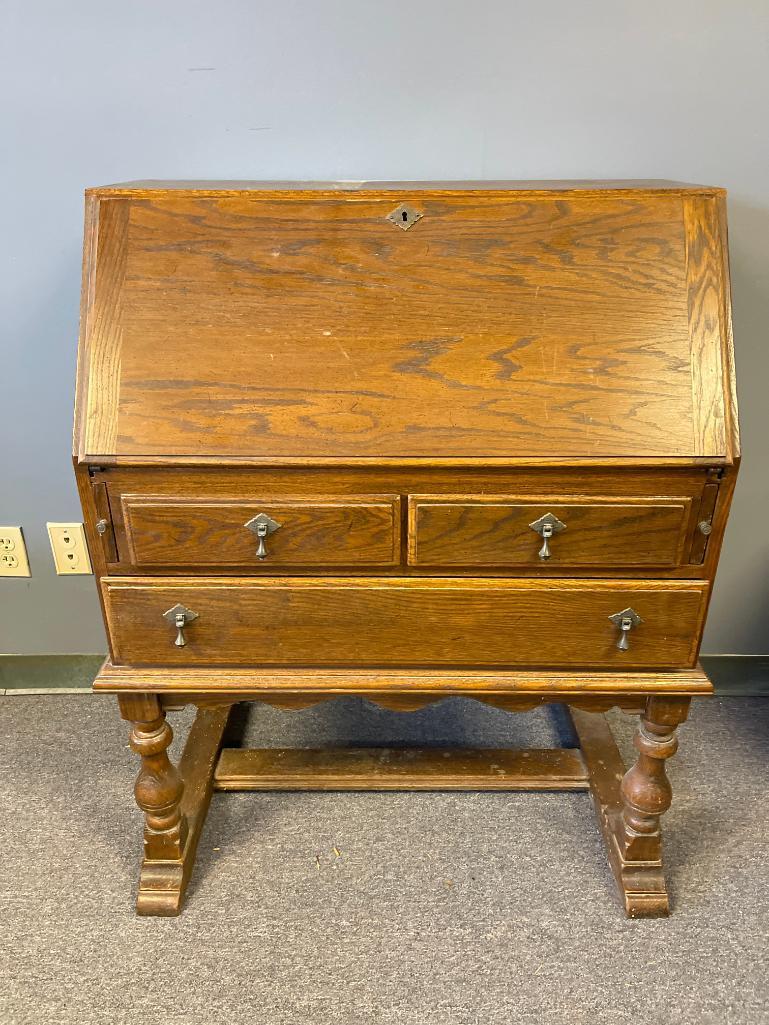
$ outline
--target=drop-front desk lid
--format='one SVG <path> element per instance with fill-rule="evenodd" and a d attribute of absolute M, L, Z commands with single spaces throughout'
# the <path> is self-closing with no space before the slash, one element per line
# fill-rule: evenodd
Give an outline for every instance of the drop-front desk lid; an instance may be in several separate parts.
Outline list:
<path fill-rule="evenodd" d="M 401 460 L 467 461 L 733 461 L 738 453 L 732 376 L 724 190 L 666 182 L 291 183 L 137 182 L 88 190 L 75 456 L 82 462 L 269 462 Z"/>

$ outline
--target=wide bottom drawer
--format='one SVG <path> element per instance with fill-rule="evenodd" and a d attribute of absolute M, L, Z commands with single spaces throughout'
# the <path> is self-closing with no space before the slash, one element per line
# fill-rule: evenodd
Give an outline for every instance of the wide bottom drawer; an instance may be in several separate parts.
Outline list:
<path fill-rule="evenodd" d="M 708 584 L 696 581 L 597 581 L 504 579 L 240 578 L 104 578 L 102 584 L 114 662 L 138 665 L 391 666 L 484 666 L 489 667 L 682 668 L 694 665 L 706 607 Z M 626 651 L 617 647 L 624 631 L 611 617 L 630 608 L 641 621 L 625 631 Z"/>

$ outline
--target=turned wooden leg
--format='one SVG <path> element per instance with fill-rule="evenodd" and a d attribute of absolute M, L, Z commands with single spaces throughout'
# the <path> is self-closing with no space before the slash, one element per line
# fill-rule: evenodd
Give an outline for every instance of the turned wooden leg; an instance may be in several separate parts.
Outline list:
<path fill-rule="evenodd" d="M 627 914 L 632 917 L 650 917 L 668 915 L 669 901 L 663 872 L 660 818 L 671 804 L 672 792 L 664 764 L 677 750 L 676 727 L 687 718 L 690 698 L 653 696 L 648 699 L 634 741 L 638 754 L 636 762 L 624 775 L 619 790 L 619 813 L 613 816 L 614 851 L 609 854 L 623 896 Z"/>
<path fill-rule="evenodd" d="M 213 776 L 231 705 L 199 709 L 180 762 L 181 772 L 174 767 L 166 753 L 173 736 L 159 697 L 152 694 L 127 694 L 119 696 L 121 715 L 131 722 L 130 746 L 141 758 L 141 767 L 135 786 L 136 801 L 145 815 L 144 850 L 136 906 L 138 914 L 170 916 L 179 914 L 194 864 L 198 840 L 204 824 L 213 786 Z"/>
<path fill-rule="evenodd" d="M 671 805 L 672 789 L 666 773 L 665 763 L 677 750 L 676 728 L 687 717 L 690 700 L 686 698 L 650 697 L 642 714 L 634 742 L 638 755 L 636 762 L 623 777 L 620 789 L 622 799 L 621 832 L 619 839 L 623 856 L 627 860 L 645 861 L 659 856 L 660 818 Z"/>
<path fill-rule="evenodd" d="M 187 823 L 179 808 L 184 788 L 183 780 L 168 756 L 167 751 L 174 734 L 165 719 L 165 714 L 156 697 L 142 702 L 142 707 L 131 708 L 131 716 L 141 713 L 141 719 L 133 719 L 129 742 L 132 750 L 141 757 L 141 767 L 134 788 L 136 802 L 145 815 L 144 846 L 145 858 L 156 860 L 178 859 L 182 857 L 187 831 Z"/>
<path fill-rule="evenodd" d="M 635 740 L 638 757 L 632 768 L 627 772 L 604 717 L 573 709 L 571 713 L 590 778 L 590 786 L 599 822 L 606 844 L 609 861 L 627 914 L 631 917 L 653 917 L 669 914 L 669 901 L 663 873 L 659 820 L 671 803 L 671 788 L 665 772 L 665 762 L 677 749 L 676 727 L 687 718 L 690 698 L 654 696 L 647 699 Z"/>

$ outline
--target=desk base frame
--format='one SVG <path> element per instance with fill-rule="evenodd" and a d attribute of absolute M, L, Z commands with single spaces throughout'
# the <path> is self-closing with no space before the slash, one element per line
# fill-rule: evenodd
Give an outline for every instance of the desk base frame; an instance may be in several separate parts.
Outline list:
<path fill-rule="evenodd" d="M 669 901 L 662 868 L 660 818 L 670 805 L 672 795 L 664 764 L 677 748 L 676 729 L 686 719 L 692 695 L 711 693 L 712 687 L 701 669 L 656 675 L 654 692 L 649 694 L 651 673 L 613 679 L 615 690 L 607 688 L 607 674 L 572 674 L 572 690 L 564 689 L 564 676 L 542 673 L 543 685 L 536 689 L 534 673 L 508 674 L 495 678 L 497 689 L 454 690 L 451 678 L 432 690 L 411 686 L 382 691 L 352 683 L 334 690 L 292 688 L 288 676 L 258 687 L 256 674 L 240 674 L 235 689 L 222 691 L 221 675 L 211 670 L 206 681 L 198 671 L 192 690 L 184 691 L 181 674 L 173 673 L 174 688 L 168 689 L 170 671 L 137 670 L 127 690 L 130 670 L 105 664 L 95 685 L 97 690 L 117 690 L 122 717 L 132 723 L 131 746 L 143 760 L 134 793 L 145 815 L 144 852 L 137 901 L 138 915 L 179 915 L 213 791 L 340 790 L 381 791 L 393 790 L 564 791 L 589 790 L 625 911 L 629 917 L 655 917 L 669 914 Z M 364 697 L 382 706 L 403 711 L 413 710 L 449 696 L 471 697 L 511 711 L 523 711 L 548 703 L 562 703 L 568 712 L 580 745 L 576 748 L 513 751 L 485 749 L 344 749 L 307 750 L 222 748 L 231 709 L 240 701 L 260 701 L 283 708 L 301 708 L 342 695 Z M 603 713 L 614 706 L 641 714 L 635 741 L 638 757 L 627 771 Z M 177 770 L 166 753 L 173 735 L 165 713 L 192 703 L 199 707 Z M 156 690 L 137 689 L 152 684 Z"/>

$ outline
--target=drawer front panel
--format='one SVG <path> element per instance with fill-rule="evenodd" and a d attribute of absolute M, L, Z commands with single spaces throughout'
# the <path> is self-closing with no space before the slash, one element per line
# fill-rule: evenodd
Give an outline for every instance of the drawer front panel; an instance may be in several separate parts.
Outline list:
<path fill-rule="evenodd" d="M 629 567 L 674 567 L 685 561 L 691 516 L 691 498 L 583 498 L 449 497 L 411 496 L 409 503 L 409 564 L 425 566 L 468 566 Z M 550 513 L 557 520 L 556 528 L 548 541 L 549 557 L 543 560 L 539 555 L 544 539 L 531 525 Z"/>
<path fill-rule="evenodd" d="M 137 566 L 228 566 L 262 568 L 268 572 L 271 566 L 357 565 L 390 566 L 400 563 L 400 498 L 393 495 L 333 498 L 254 500 L 216 498 L 212 500 L 132 495 L 122 497 L 123 516 L 130 561 Z M 264 559 L 258 558 L 259 537 L 245 525 L 262 513 L 280 526 L 264 538 Z"/>
<path fill-rule="evenodd" d="M 105 577 L 102 582 L 114 661 L 142 665 L 207 665 L 505 666 L 624 668 L 681 668 L 694 665 L 709 585 L 698 581 L 630 582 L 553 580 L 312 578 L 308 579 L 162 579 Z M 628 651 L 617 649 L 620 631 L 608 617 L 631 606 L 644 622 L 630 630 Z M 176 629 L 163 616 L 178 603 L 198 615 L 184 630 L 186 646 L 175 646 Z"/>

